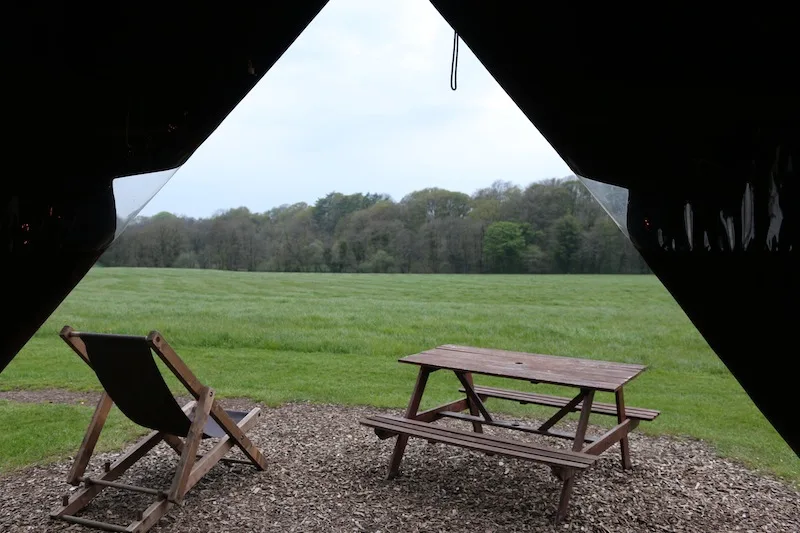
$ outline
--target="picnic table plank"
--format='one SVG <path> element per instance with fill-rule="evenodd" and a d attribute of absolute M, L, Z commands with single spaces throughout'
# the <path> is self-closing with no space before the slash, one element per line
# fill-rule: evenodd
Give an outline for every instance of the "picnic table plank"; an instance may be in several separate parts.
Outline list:
<path fill-rule="evenodd" d="M 599 378 L 623 379 L 631 375 L 635 376 L 646 368 L 644 365 L 609 361 L 522 352 L 451 345 L 441 345 L 434 350 L 447 350 L 460 353 L 476 354 L 493 357 L 508 358 L 526 357 L 535 359 L 530 363 L 540 365 L 545 369 L 551 369 L 562 370 L 566 366 L 570 372 L 578 369 L 588 375 Z"/>
<path fill-rule="evenodd" d="M 579 451 L 571 451 L 551 448 L 530 443 L 511 440 L 479 433 L 470 433 L 442 426 L 438 426 L 427 423 L 394 416 L 382 415 L 376 415 L 361 419 L 359 424 L 391 432 L 404 433 L 420 438 L 497 454 L 511 456 L 563 467 L 583 469 L 593 465 L 597 459 L 597 455 L 583 453 Z"/>
<path fill-rule="evenodd" d="M 514 401 L 524 404 L 534 404 L 552 407 L 564 407 L 570 399 L 565 397 L 485 386 L 475 386 L 474 390 L 480 396 Z M 659 411 L 651 409 L 626 406 L 625 413 L 627 418 L 633 418 L 645 421 L 652 421 L 660 415 Z M 592 413 L 614 416 L 619 416 L 616 404 L 609 403 L 593 402 L 592 407 Z M 572 411 L 580 411 L 582 404 L 578 403 Z M 462 388 L 458 392 L 464 392 Z"/>
<path fill-rule="evenodd" d="M 615 392 L 646 369 L 645 365 L 581 359 L 575 358 L 453 345 L 443 345 L 435 348 L 401 358 L 399 362 L 438 368 L 559 385 L 584 388 L 607 392 Z"/>

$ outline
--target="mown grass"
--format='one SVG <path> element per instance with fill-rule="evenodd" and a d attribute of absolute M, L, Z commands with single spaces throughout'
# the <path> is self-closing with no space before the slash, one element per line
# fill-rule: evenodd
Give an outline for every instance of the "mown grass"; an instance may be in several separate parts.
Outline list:
<path fill-rule="evenodd" d="M 4 428 L 0 435 L 0 472 L 58 459 L 75 452 L 82 439 L 87 424 L 93 410 L 88 406 L 51 404 L 47 405 L 14 403 L 0 400 L 0 428 Z M 101 451 L 116 449 L 141 433 L 140 429 L 114 409 L 109 416 L 96 450 Z"/>
<path fill-rule="evenodd" d="M 194 370 L 222 395 L 247 397 L 274 405 L 290 400 L 401 407 L 408 401 L 416 368 L 396 363 L 399 357 L 444 343 L 452 343 L 648 364 L 649 370 L 625 390 L 628 404 L 663 410 L 657 421 L 640 426 L 642 431 L 690 436 L 710 441 L 722 454 L 799 482 L 800 460 L 778 436 L 654 276 L 502 276 L 278 274 L 205 271 L 107 268 L 92 270 L 0 377 L 0 389 L 59 387 L 76 390 L 98 390 L 96 378 L 56 336 L 65 323 L 84 330 L 139 334 L 158 328 Z M 452 376 L 436 373 L 428 389 L 426 404 L 435 404 L 452 398 L 458 385 Z M 495 408 L 518 413 L 535 412 L 535 408 L 496 403 Z M 13 423 L 2 426 L 13 434 L 20 431 Z M 56 407 L 45 405 L 27 408 L 48 411 Z M 483 383 L 498 383 L 491 379 L 478 379 Z"/>

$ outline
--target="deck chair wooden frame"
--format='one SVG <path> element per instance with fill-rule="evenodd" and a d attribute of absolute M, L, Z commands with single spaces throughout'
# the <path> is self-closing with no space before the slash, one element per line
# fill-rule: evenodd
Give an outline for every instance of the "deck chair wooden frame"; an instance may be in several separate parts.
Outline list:
<path fill-rule="evenodd" d="M 50 514 L 52 518 L 104 530 L 142 533 L 148 530 L 175 504 L 181 504 L 187 492 L 219 461 L 251 464 L 259 470 L 265 470 L 265 458 L 245 434 L 255 423 L 260 415 L 260 409 L 255 408 L 246 413 L 238 412 L 240 416 L 238 423 L 216 401 L 213 389 L 201 383 L 158 331 L 153 331 L 146 337 L 82 333 L 66 325 L 59 335 L 88 366 L 93 367 L 83 338 L 89 336 L 144 341 L 195 399 L 181 409 L 190 421 L 185 437 L 154 429 L 114 462 L 104 464 L 104 474 L 98 477 L 85 477 L 84 474 L 106 419 L 114 402 L 108 392 L 103 391 L 67 478 L 69 484 L 80 487 L 73 495 L 64 495 L 60 507 Z M 135 521 L 124 526 L 82 518 L 74 515 L 85 507 L 107 486 L 156 496 L 156 501 L 140 512 Z M 162 490 L 114 482 L 161 441 L 173 448 L 180 456 L 170 489 Z M 206 435 L 203 430 L 213 419 L 222 437 L 203 455 L 198 455 L 199 444 Z M 225 454 L 236 445 L 248 460 L 225 459 Z"/>

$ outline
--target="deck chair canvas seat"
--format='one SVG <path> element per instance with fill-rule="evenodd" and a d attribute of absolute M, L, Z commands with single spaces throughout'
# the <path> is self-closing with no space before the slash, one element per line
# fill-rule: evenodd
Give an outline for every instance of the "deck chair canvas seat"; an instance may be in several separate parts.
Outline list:
<path fill-rule="evenodd" d="M 200 382 L 159 333 L 154 331 L 147 336 L 136 336 L 78 332 L 65 325 L 60 334 L 61 338 L 93 369 L 104 390 L 67 478 L 69 484 L 82 486 L 70 496 L 65 496 L 60 507 L 51 514 L 52 518 L 111 531 L 145 532 L 157 522 L 172 505 L 181 503 L 187 492 L 219 461 L 246 462 L 263 471 L 266 460 L 245 434 L 261 414 L 257 407 L 249 411 L 224 410 L 215 400 L 214 391 Z M 95 478 L 83 476 L 109 411 L 114 404 L 133 422 L 152 431 L 112 464 L 106 464 L 104 474 Z M 157 500 L 140 513 L 133 523 L 123 526 L 81 518 L 74 514 L 85 508 L 106 486 L 154 495 Z M 115 482 L 131 466 L 162 441 L 173 448 L 180 456 L 171 487 L 164 489 L 141 487 Z M 195 399 L 181 408 L 164 380 L 152 354 L 155 353 Z M 225 458 L 226 453 L 236 445 L 246 457 L 246 461 Z M 197 453 L 202 439 L 217 439 L 214 444 L 203 456 Z"/>

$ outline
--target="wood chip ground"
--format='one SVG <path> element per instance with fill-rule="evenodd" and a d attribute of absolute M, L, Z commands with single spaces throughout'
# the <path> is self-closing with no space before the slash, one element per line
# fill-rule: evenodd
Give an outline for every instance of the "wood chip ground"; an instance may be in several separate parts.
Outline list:
<path fill-rule="evenodd" d="M 243 465 L 217 465 L 188 495 L 183 506 L 173 508 L 151 532 L 202 532 L 462 532 L 481 533 L 511 531 L 646 532 L 800 532 L 800 493 L 788 484 L 718 457 L 706 444 L 693 440 L 631 434 L 634 471 L 621 471 L 616 447 L 610 449 L 596 467 L 578 477 L 566 522 L 555 528 L 552 522 L 560 484 L 545 467 L 411 439 L 400 478 L 387 482 L 385 472 L 393 440 L 379 441 L 371 431 L 357 424 L 360 417 L 378 413 L 400 414 L 401 411 L 319 405 L 295 404 L 265 410 L 260 423 L 250 434 L 268 457 L 269 467 L 263 474 Z M 46 531 L 77 532 L 84 528 L 51 521 L 47 516 L 69 489 L 64 480 L 70 462 L 66 461 L 0 476 L 0 532 Z M 83 516 L 126 524 L 150 498 L 107 489 Z M 151 487 L 168 487 L 177 457 L 162 444 L 122 480 Z M 90 393 L 80 397 L 54 392 L 50 401 L 94 402 Z M 98 456 L 89 467 L 97 470 L 116 453 Z M 228 401 L 228 407 L 247 407 L 247 401 Z"/>

